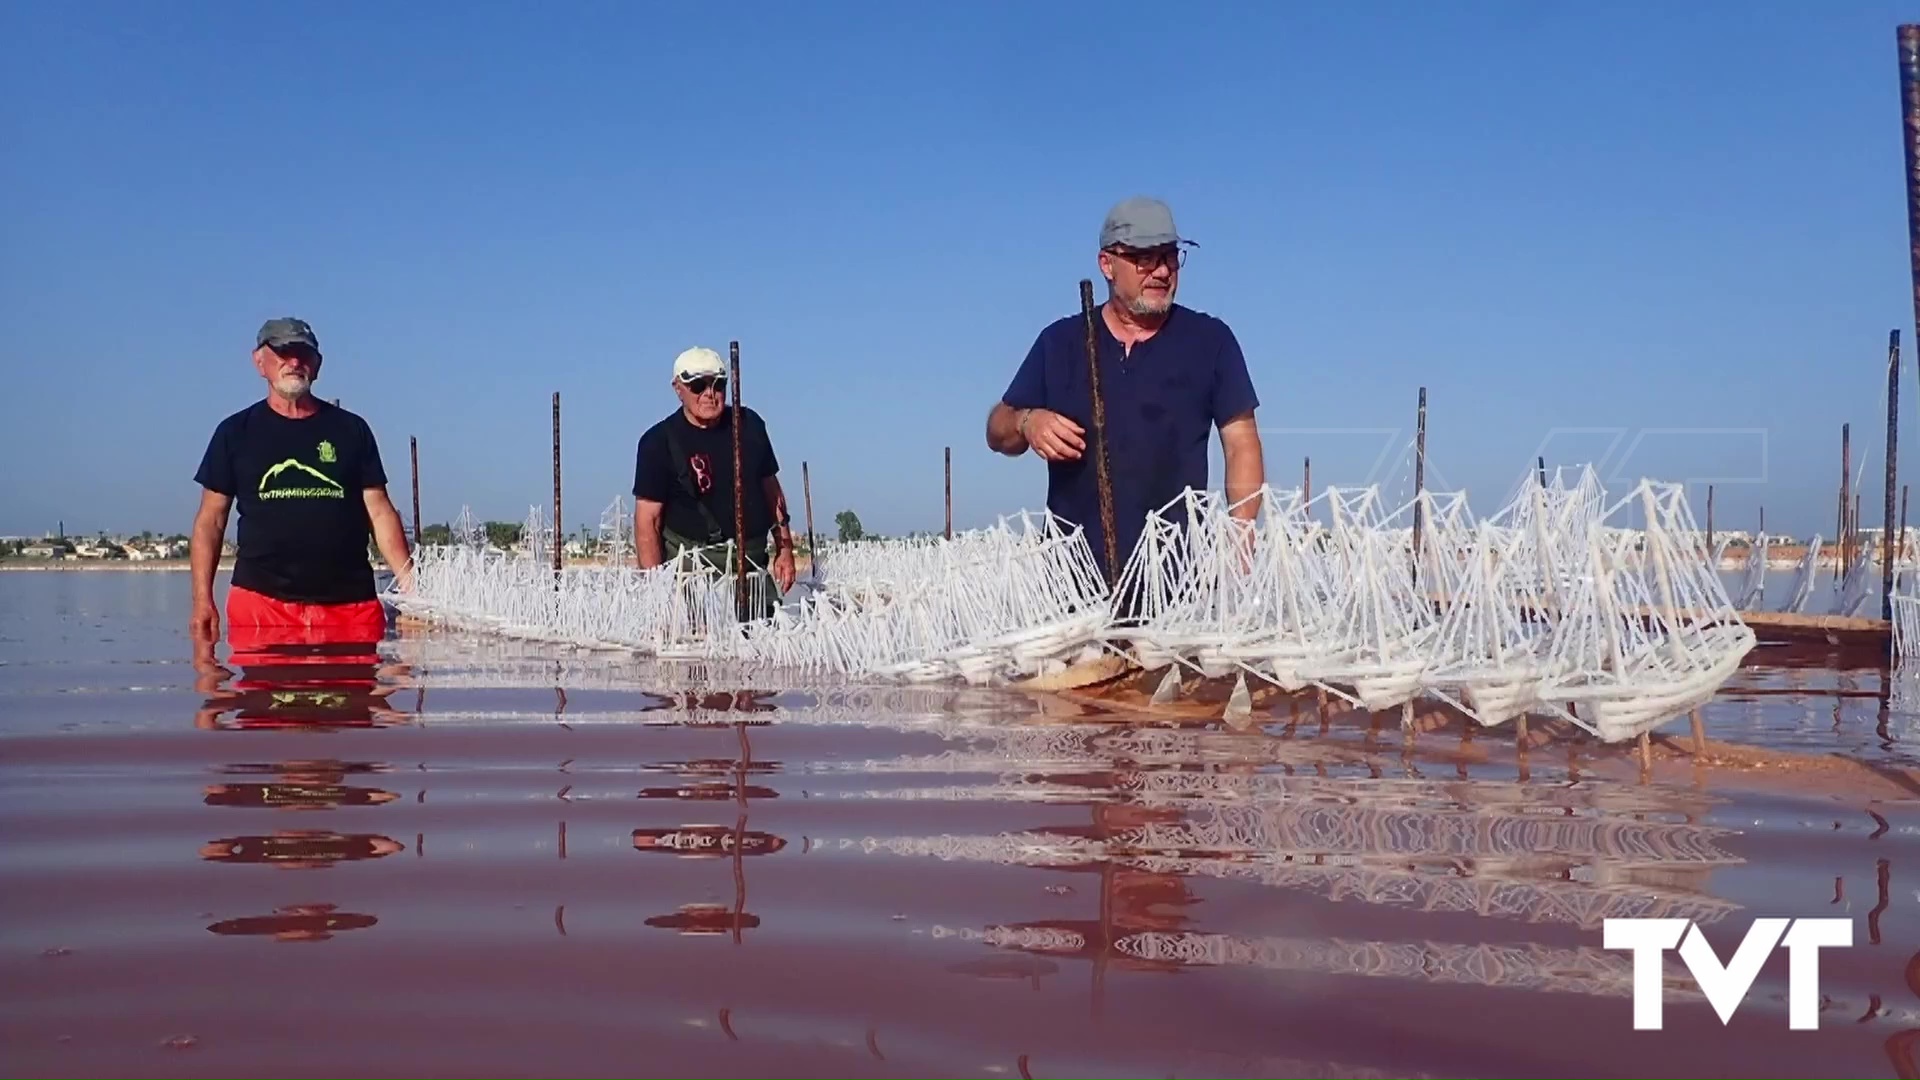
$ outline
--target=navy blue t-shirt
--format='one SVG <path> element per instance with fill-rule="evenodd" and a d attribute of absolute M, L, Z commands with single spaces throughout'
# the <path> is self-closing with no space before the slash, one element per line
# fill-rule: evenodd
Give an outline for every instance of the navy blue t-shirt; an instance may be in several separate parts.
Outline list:
<path fill-rule="evenodd" d="M 363 492 L 388 483 L 375 437 L 364 418 L 321 400 L 316 414 L 299 420 L 283 417 L 261 400 L 223 419 L 212 435 L 194 479 L 201 487 L 233 497 L 239 518 L 232 584 L 285 602 L 346 603 L 372 599 L 377 595 L 368 550 L 372 530 Z"/>
<path fill-rule="evenodd" d="M 1105 408 L 1107 452 L 1113 493 L 1118 560 L 1124 566 L 1142 533 L 1147 515 L 1179 497 L 1185 488 L 1209 489 L 1208 445 L 1214 428 L 1259 406 L 1241 348 L 1226 322 L 1176 303 L 1158 332 L 1127 352 L 1096 311 L 1101 389 Z M 1078 314 L 1057 320 L 1042 331 L 1002 397 L 1014 409 L 1045 408 L 1069 418 L 1085 429 L 1086 451 L 1077 462 L 1050 462 L 1047 506 L 1055 515 L 1083 527 L 1098 564 L 1105 567 L 1104 537 L 1099 516 L 1091 401 L 1084 317 Z"/>

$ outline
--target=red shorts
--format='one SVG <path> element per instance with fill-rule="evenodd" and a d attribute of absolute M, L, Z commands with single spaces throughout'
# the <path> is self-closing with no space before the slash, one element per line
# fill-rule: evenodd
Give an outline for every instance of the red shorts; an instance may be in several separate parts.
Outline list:
<path fill-rule="evenodd" d="M 377 643 L 385 637 L 387 622 L 384 605 L 377 599 L 339 604 L 321 604 L 281 601 L 247 589 L 231 587 L 227 600 L 228 640 L 236 659 L 243 654 L 283 653 L 305 646 L 362 646 L 366 654 L 374 654 Z M 335 649 L 314 650 L 324 655 L 343 650 Z"/>

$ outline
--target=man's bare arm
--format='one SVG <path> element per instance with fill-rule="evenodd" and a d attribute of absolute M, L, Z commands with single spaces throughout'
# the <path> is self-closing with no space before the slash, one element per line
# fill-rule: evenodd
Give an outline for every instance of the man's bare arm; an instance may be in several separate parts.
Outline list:
<path fill-rule="evenodd" d="M 1263 448 L 1252 410 L 1231 418 L 1220 426 L 1220 436 L 1225 466 L 1225 480 L 1227 497 L 1230 504 L 1238 503 L 1254 493 L 1264 482 Z M 1253 498 L 1232 511 L 1234 517 L 1250 521 L 1259 511 L 1259 500 Z"/>
<path fill-rule="evenodd" d="M 1006 456 L 1019 457 L 1028 452 L 1029 442 L 1020 429 L 1022 410 L 1017 410 L 1002 401 L 995 404 L 989 414 L 986 432 L 986 438 L 989 448 Z"/>
<path fill-rule="evenodd" d="M 363 497 L 368 513 L 375 544 L 383 559 L 394 574 L 396 587 L 403 591 L 410 589 L 412 582 L 412 559 L 402 519 L 392 504 L 384 486 L 363 489 Z"/>
<path fill-rule="evenodd" d="M 193 609 L 193 631 L 209 640 L 218 635 L 218 617 L 213 594 L 213 584 L 233 501 L 231 496 L 203 488 L 190 539 L 191 592 Z"/>
<path fill-rule="evenodd" d="M 793 540 L 790 528 L 786 523 L 789 517 L 788 505 L 782 487 L 776 474 L 762 479 L 763 493 L 774 518 L 775 553 L 793 550 Z"/>
<path fill-rule="evenodd" d="M 635 506 L 635 535 L 636 561 L 639 569 L 649 569 L 661 565 L 664 561 L 664 545 L 662 537 L 662 521 L 663 503 L 637 498 Z"/>

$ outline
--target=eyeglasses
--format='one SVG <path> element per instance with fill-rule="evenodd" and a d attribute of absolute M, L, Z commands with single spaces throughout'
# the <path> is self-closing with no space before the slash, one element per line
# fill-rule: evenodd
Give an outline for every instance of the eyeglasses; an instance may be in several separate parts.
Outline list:
<path fill-rule="evenodd" d="M 1152 273 L 1162 262 L 1174 269 L 1183 268 L 1187 259 L 1187 249 L 1178 247 L 1168 247 L 1140 250 L 1116 247 L 1107 249 L 1107 254 L 1123 260 L 1142 273 Z"/>
<path fill-rule="evenodd" d="M 682 378 L 681 385 L 687 388 L 690 393 L 697 395 L 706 393 L 710 388 L 724 394 L 727 384 L 727 378 L 719 376 L 699 376 L 690 378 Z"/>

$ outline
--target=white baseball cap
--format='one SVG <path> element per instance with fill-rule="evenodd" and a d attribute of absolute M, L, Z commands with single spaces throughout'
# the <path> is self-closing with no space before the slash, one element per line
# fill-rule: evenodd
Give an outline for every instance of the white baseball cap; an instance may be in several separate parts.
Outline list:
<path fill-rule="evenodd" d="M 711 349 L 703 347 L 693 347 L 682 352 L 676 357 L 673 368 L 674 377 L 681 381 L 702 376 L 713 376 L 726 377 L 726 366 L 718 353 Z"/>

